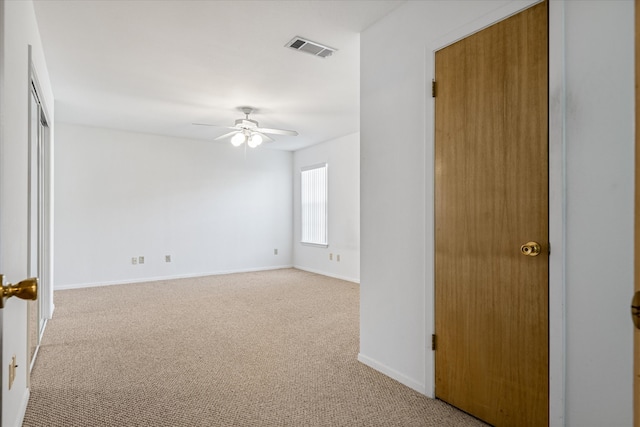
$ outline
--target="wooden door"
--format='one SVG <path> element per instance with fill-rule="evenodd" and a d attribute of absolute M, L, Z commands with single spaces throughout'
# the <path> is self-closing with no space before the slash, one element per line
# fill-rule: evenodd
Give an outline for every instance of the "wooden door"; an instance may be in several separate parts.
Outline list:
<path fill-rule="evenodd" d="M 548 57 L 548 15 L 546 1 L 436 52 L 435 145 L 435 262 L 436 397 L 496 426 L 540 426 L 548 424 Z M 542 248 L 537 256 L 522 255 L 521 245 L 531 241 L 539 243 Z"/>
<path fill-rule="evenodd" d="M 634 266 L 634 292 L 640 292 L 640 166 L 640 95 L 639 91 L 640 77 L 640 0 L 636 0 L 635 3 L 635 213 L 635 236 L 634 255 L 635 259 Z M 634 328 L 634 390 L 633 394 L 634 410 L 634 427 L 640 427 L 640 329 Z"/>

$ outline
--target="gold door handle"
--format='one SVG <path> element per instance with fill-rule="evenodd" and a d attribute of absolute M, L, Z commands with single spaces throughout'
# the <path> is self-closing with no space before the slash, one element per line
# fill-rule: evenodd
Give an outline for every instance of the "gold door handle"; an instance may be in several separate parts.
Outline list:
<path fill-rule="evenodd" d="M 540 244 L 536 242 L 528 242 L 520 247 L 521 254 L 527 256 L 537 256 L 540 254 L 541 248 Z"/>
<path fill-rule="evenodd" d="M 38 278 L 30 278 L 22 281 L 14 285 L 10 284 L 10 283 L 5 286 L 4 281 L 4 276 L 0 274 L 0 287 L 2 294 L 0 297 L 0 308 L 4 308 L 4 300 L 14 296 L 24 300 L 36 300 L 37 296 Z"/>

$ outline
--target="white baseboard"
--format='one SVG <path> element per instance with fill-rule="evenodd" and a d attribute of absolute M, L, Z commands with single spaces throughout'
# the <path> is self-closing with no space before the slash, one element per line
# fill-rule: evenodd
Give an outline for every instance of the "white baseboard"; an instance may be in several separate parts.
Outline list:
<path fill-rule="evenodd" d="M 305 267 L 294 265 L 293 268 L 313 273 L 318 274 L 343 280 L 359 284 L 360 283 L 359 279 L 356 279 L 327 272 L 313 269 Z"/>
<path fill-rule="evenodd" d="M 21 427 L 23 424 L 26 411 L 30 395 L 30 393 L 29 389 L 25 389 L 25 393 L 24 393 L 22 401 L 20 405 L 21 406 L 19 411 L 18 414 L 17 418 L 13 424 L 9 423 L 8 424 L 8 425 L 12 425 L 16 427 Z"/>
<path fill-rule="evenodd" d="M 403 384 L 410 388 L 411 388 L 422 394 L 427 395 L 425 384 L 408 377 L 389 367 L 379 362 L 360 353 L 358 355 L 358 361 L 378 371 Z"/>
<path fill-rule="evenodd" d="M 178 279 L 210 276 L 230 274 L 263 271 L 292 268 L 292 265 L 282 265 L 280 266 L 275 266 L 234 270 L 223 270 L 211 272 L 165 276 L 129 279 L 115 281 L 99 282 L 75 284 L 55 285 L 53 290 L 59 290 L 74 289 L 94 287 L 116 285 L 139 283 Z"/>

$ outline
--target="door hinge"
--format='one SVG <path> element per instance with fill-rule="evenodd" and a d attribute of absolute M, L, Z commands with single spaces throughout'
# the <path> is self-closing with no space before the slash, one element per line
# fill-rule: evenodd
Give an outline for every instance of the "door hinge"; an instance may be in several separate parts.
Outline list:
<path fill-rule="evenodd" d="M 432 351 L 435 351 L 436 349 L 436 335 L 434 334 L 432 334 Z"/>
<path fill-rule="evenodd" d="M 435 98 L 436 96 L 436 82 L 434 78 L 432 81 L 432 97 Z"/>

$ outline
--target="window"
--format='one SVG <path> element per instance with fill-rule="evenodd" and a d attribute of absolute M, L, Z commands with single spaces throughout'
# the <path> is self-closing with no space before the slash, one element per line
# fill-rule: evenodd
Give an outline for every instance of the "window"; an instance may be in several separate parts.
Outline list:
<path fill-rule="evenodd" d="M 322 246 L 328 246 L 327 214 L 328 184 L 328 166 L 325 162 L 324 164 L 305 167 L 301 169 L 301 243 Z"/>

